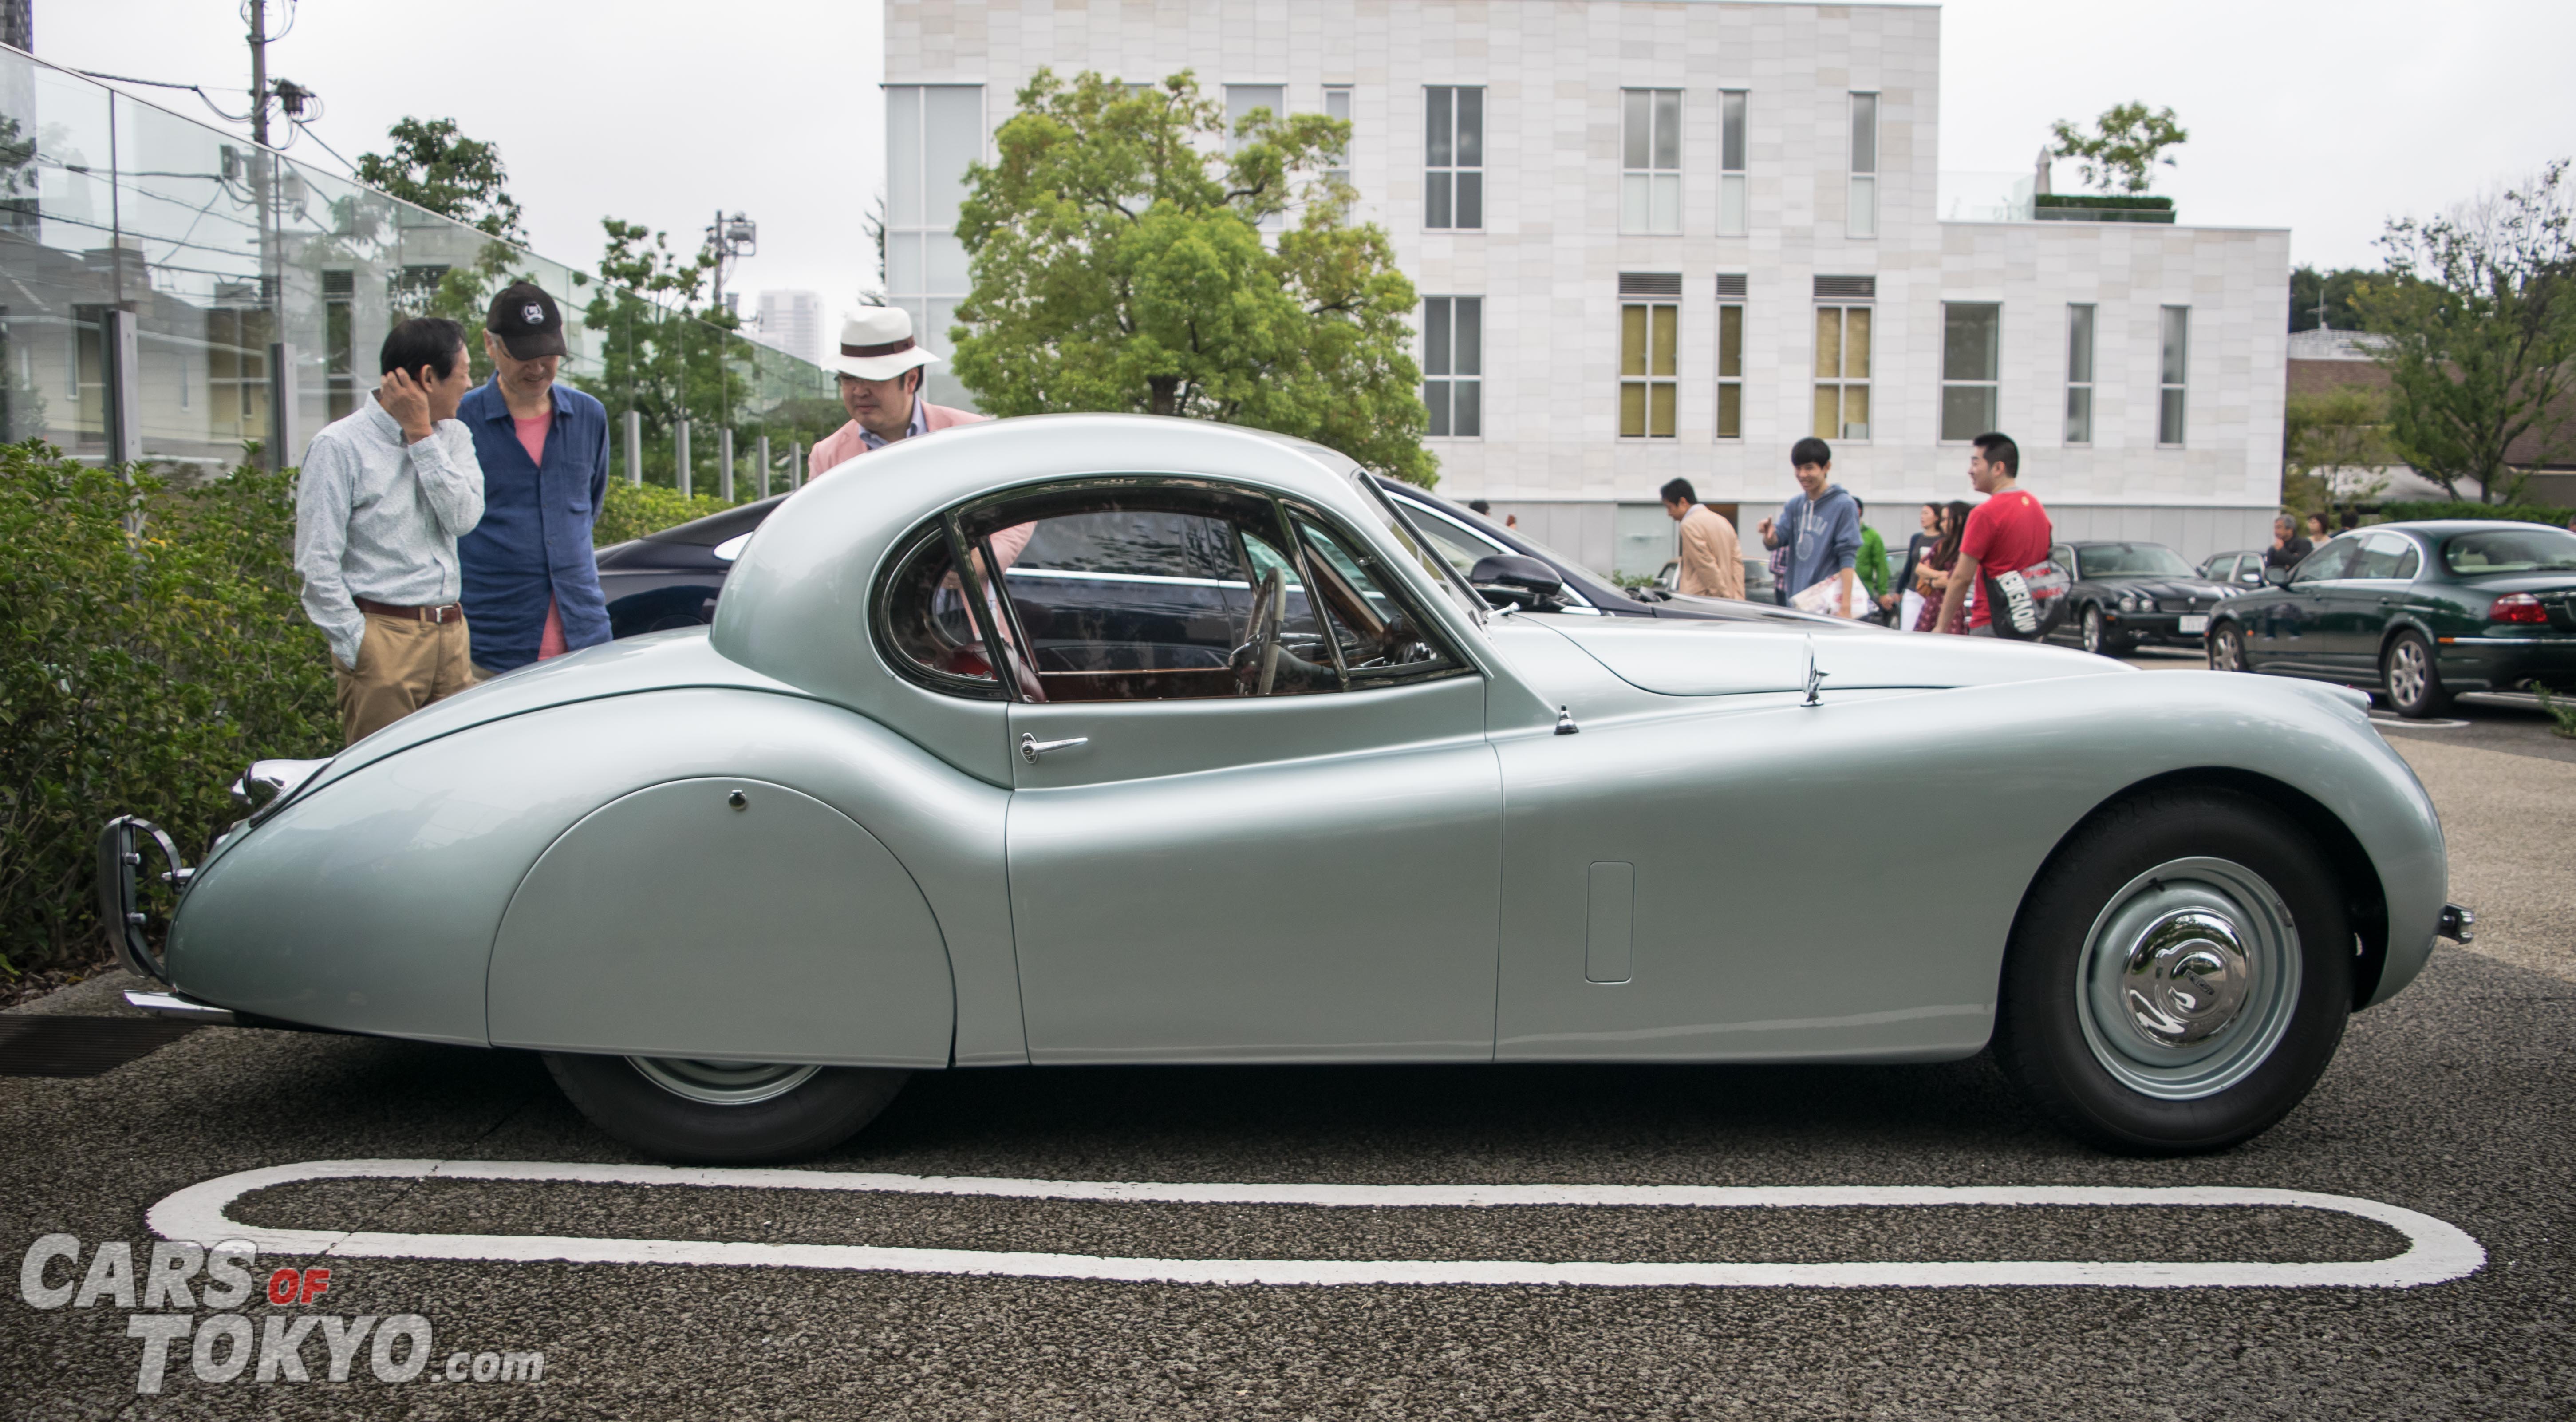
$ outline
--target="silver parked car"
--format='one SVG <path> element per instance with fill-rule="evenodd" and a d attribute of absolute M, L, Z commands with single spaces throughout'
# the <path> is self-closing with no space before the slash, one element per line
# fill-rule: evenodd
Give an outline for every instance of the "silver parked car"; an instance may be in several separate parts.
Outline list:
<path fill-rule="evenodd" d="M 1590 618 L 1491 607 L 1351 460 L 1303 442 L 1193 421 L 1073 415 L 997 421 L 896 444 L 798 491 L 741 548 L 712 625 L 621 640 L 511 674 L 417 713 L 323 763 L 254 766 L 240 790 L 257 807 L 187 872 L 162 954 L 131 915 L 153 827 L 120 818 L 102 839 L 101 891 L 121 948 L 169 989 L 135 997 L 161 1013 L 542 1052 L 567 1095 L 607 1132 L 664 1157 L 747 1161 L 811 1155 L 861 1128 L 914 1070 L 1133 1062 L 1940 1061 L 1987 1049 L 2057 1122 L 2113 1149 L 2192 1152 L 2242 1141 L 2292 1110 L 2329 1062 L 2349 1015 L 2402 989 L 2449 930 L 2441 831 L 2422 789 L 2341 688 L 2193 672 L 2152 674 L 2049 646 L 1898 635 L 1829 620 Z M 1836 808 L 1893 795 L 1967 826 L 1864 857 Z"/>

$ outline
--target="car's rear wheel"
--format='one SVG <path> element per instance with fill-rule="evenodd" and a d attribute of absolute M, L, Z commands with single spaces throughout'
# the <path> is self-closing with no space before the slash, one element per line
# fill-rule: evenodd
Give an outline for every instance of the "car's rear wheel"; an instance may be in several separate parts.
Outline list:
<path fill-rule="evenodd" d="M 2333 1058 L 2351 1008 L 2353 940 L 2338 882 L 2306 832 L 2268 804 L 2232 791 L 2153 792 L 2107 808 L 2078 829 L 2033 886 L 2017 918 L 2005 963 L 1996 1035 L 1996 1058 L 2032 1103 L 2069 1132 L 2115 1150 L 2161 1154 L 2210 1151 L 2236 1144 L 2272 1126 L 2301 1101 Z"/>
<path fill-rule="evenodd" d="M 2208 633 L 2206 648 L 2209 668 L 2214 671 L 2227 672 L 2240 672 L 2249 670 L 2245 658 L 2243 631 L 2232 623 L 2222 623 Z"/>
<path fill-rule="evenodd" d="M 2392 706 L 2405 718 L 2420 719 L 2439 716 L 2450 707 L 2450 695 L 2441 683 L 2431 644 L 2419 633 L 2405 630 L 2391 640 L 2381 655 L 2382 684 Z"/>
<path fill-rule="evenodd" d="M 546 1053 L 547 1066 L 567 1098 L 603 1131 L 657 1158 L 683 1162 L 750 1163 L 807 1158 L 845 1140 L 871 1121 L 901 1088 L 910 1073 L 901 1070 L 784 1064 L 715 1062 L 680 1058 Z"/>

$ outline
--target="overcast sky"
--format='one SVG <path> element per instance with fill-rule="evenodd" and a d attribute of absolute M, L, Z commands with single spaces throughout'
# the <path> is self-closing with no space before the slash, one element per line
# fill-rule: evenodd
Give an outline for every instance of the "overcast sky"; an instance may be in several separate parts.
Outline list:
<path fill-rule="evenodd" d="M 745 210 L 762 224 L 760 254 L 741 266 L 737 290 L 812 288 L 838 309 L 874 278 L 860 221 L 882 177 L 881 7 L 877 0 L 740 0 L 715 6 L 651 0 L 447 0 L 433 6 L 305 0 L 292 33 L 272 47 L 272 71 L 319 91 L 327 106 L 315 131 L 352 160 L 402 115 L 455 118 L 467 134 L 499 145 L 537 250 L 585 268 L 597 262 L 601 215 L 644 221 L 692 247 L 716 208 Z M 2289 226 L 2296 263 L 2376 265 L 2372 242 L 2389 214 L 2421 214 L 2576 150 L 2576 112 L 2564 76 L 2576 43 L 2576 4 L 2557 0 L 2136 0 L 1954 0 L 1944 8 L 1940 164 L 1944 170 L 2025 170 L 2057 117 L 2084 119 L 2128 98 L 2173 107 L 2192 138 L 2157 182 L 2191 224 Z M 235 0 L 34 0 L 36 53 L 54 64 L 205 85 L 238 113 L 249 61 Z M 192 95 L 137 90 L 192 115 L 205 112 Z M 2058 164 L 2059 190 L 2076 186 L 2073 164 Z"/>

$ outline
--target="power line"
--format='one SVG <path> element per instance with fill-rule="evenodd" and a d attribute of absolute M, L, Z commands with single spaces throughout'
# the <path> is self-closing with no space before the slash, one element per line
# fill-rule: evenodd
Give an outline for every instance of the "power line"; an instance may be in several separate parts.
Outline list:
<path fill-rule="evenodd" d="M 232 114 L 217 105 L 202 87 L 193 84 L 158 81 L 91 71 L 74 70 L 86 77 L 101 80 L 188 91 L 194 93 L 214 112 L 229 122 L 239 123 L 248 121 L 249 116 Z"/>

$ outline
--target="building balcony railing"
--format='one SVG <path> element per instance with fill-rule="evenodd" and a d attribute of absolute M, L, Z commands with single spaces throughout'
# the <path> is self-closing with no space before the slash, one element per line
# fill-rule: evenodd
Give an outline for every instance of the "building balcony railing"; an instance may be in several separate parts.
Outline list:
<path fill-rule="evenodd" d="M 682 421 L 698 426 L 692 481 L 703 491 L 722 486 L 719 431 L 733 429 L 737 447 L 807 443 L 842 422 L 831 373 L 444 217 L 0 46 L 0 440 L 44 439 L 82 460 L 224 467 L 255 441 L 293 464 L 314 432 L 355 409 L 377 382 L 377 350 L 391 325 L 412 315 L 449 315 L 478 330 L 490 297 L 511 280 L 531 279 L 555 295 L 567 316 L 565 382 L 599 397 L 612 413 L 617 471 L 639 466 L 649 481 L 675 484 Z"/>

